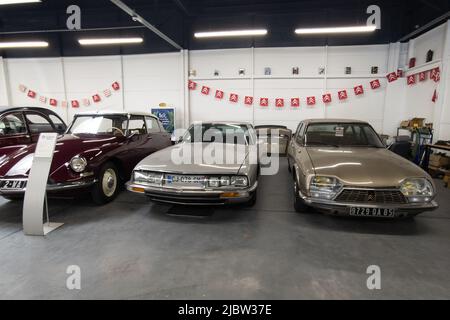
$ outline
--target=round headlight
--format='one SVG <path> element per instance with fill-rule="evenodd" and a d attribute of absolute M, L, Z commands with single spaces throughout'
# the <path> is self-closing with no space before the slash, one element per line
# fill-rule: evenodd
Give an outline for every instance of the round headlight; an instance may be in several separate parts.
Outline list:
<path fill-rule="evenodd" d="M 70 166 L 72 170 L 78 173 L 80 173 L 84 171 L 87 165 L 87 163 L 86 159 L 82 157 L 76 156 L 77 157 L 73 157 L 70 162 Z"/>
<path fill-rule="evenodd" d="M 414 202 L 426 201 L 430 201 L 434 194 L 434 190 L 431 182 L 424 178 L 410 178 L 412 179 L 407 179 L 403 181 L 400 187 L 400 190 L 404 196 L 408 198 Z"/>

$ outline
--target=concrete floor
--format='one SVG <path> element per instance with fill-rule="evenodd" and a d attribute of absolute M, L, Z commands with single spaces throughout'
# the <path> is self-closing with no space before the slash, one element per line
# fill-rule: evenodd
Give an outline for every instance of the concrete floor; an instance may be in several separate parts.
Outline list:
<path fill-rule="evenodd" d="M 166 215 L 168 207 L 148 203 L 146 199 L 124 191 L 115 202 L 104 207 L 95 207 L 88 201 L 50 201 L 52 221 L 65 222 L 64 227 L 44 238 L 24 236 L 21 230 L 21 204 L 0 200 L 0 299 L 305 299 L 329 299 L 450 298 L 450 190 L 444 189 L 442 181 L 438 181 L 440 210 L 419 216 L 414 221 L 389 221 L 337 218 L 315 213 L 301 215 L 293 211 L 291 181 L 284 159 L 278 176 L 261 177 L 257 206 L 253 208 L 219 208 L 209 217 L 187 217 Z M 370 292 L 366 286 L 366 268 L 370 265 L 380 265 L 382 274 L 382 290 Z M 81 290 L 70 291 L 66 287 L 66 267 L 77 264 L 81 269 Z"/>

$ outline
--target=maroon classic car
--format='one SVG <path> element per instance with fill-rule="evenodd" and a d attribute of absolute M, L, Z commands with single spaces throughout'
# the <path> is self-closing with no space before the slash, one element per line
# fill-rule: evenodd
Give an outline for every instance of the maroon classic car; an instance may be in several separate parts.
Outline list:
<path fill-rule="evenodd" d="M 77 114 L 66 133 L 58 138 L 48 181 L 47 190 L 49 197 L 73 197 L 84 192 L 90 192 L 95 203 L 102 204 L 112 201 L 116 197 L 121 183 L 128 180 L 133 169 L 142 159 L 154 152 L 171 145 L 171 136 L 163 129 L 162 125 L 155 116 L 145 113 L 109 112 L 95 112 Z M 0 160 L 0 195 L 11 200 L 23 197 L 35 150 L 36 144 L 32 144 L 12 153 Z"/>
<path fill-rule="evenodd" d="M 0 108 L 0 158 L 26 146 L 37 142 L 40 133 L 47 132 L 56 132 L 63 135 L 67 128 L 63 120 L 54 112 L 48 109 L 36 107 L 16 107 L 14 108 Z"/>

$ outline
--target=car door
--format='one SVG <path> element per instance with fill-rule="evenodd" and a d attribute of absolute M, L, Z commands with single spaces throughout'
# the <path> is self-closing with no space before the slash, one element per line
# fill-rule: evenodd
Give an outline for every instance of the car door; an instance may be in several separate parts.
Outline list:
<path fill-rule="evenodd" d="M 29 134 L 25 120 L 22 112 L 11 112 L 0 116 L 0 148 L 4 147 L 8 147 L 16 145 L 26 145 L 31 143 L 31 138 Z"/>
<path fill-rule="evenodd" d="M 24 113 L 31 139 L 32 143 L 37 142 L 41 133 L 51 132 L 55 132 L 57 131 L 50 120 L 46 115 L 39 113 L 35 111 L 28 111 Z"/>
<path fill-rule="evenodd" d="M 290 161 L 291 165 L 295 171 L 299 187 L 302 192 L 305 193 L 307 189 L 307 176 L 313 172 L 312 164 L 308 154 L 307 149 L 304 144 L 304 135 L 307 128 L 307 125 L 301 122 L 294 137 L 291 141 L 291 147 L 289 155 L 290 155 Z"/>
<path fill-rule="evenodd" d="M 128 153 L 128 157 L 133 167 L 144 158 L 157 150 L 153 141 L 153 137 L 148 134 L 146 122 L 144 116 L 131 115 L 128 121 L 128 127 L 127 134 L 130 138 L 129 137 Z"/>
<path fill-rule="evenodd" d="M 154 117 L 147 116 L 145 117 L 149 140 L 153 143 L 154 151 L 158 151 L 171 145 L 171 134 L 167 133 L 160 122 Z"/>
<path fill-rule="evenodd" d="M 64 134 L 67 129 L 67 127 L 63 120 L 59 117 L 58 116 L 53 114 L 49 114 L 48 116 L 56 130 L 58 134 Z"/>

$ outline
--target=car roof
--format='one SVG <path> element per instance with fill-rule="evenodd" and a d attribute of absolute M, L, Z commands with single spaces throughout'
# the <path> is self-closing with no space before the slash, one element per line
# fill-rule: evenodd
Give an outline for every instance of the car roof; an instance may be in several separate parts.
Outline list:
<path fill-rule="evenodd" d="M 248 126 L 252 126 L 252 124 L 251 123 L 243 122 L 224 121 L 223 121 L 195 121 L 197 122 L 193 122 L 193 124 L 198 124 L 217 125 L 231 125 L 240 126 L 244 125 Z"/>
<path fill-rule="evenodd" d="M 154 115 L 150 113 L 139 111 L 125 111 L 105 110 L 99 110 L 97 111 L 87 111 L 76 113 L 75 116 L 80 115 L 84 115 L 82 116 L 89 115 L 122 115 L 126 116 L 130 115 L 143 116 L 147 116 L 152 117 L 157 119 L 158 118 Z"/>
<path fill-rule="evenodd" d="M 46 108 L 40 107 L 33 107 L 26 106 L 22 107 L 0 107 L 0 113 L 2 113 L 14 111 L 35 111 L 47 114 L 56 114 L 54 111 Z"/>
<path fill-rule="evenodd" d="M 367 122 L 365 121 L 350 119 L 343 119 L 332 118 L 328 119 L 308 119 L 301 121 L 308 124 L 318 124 L 323 123 L 325 124 L 330 123 L 352 123 L 367 124 Z"/>

